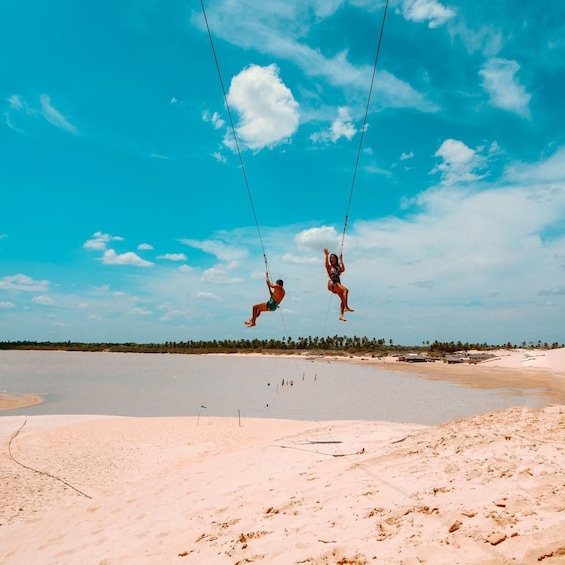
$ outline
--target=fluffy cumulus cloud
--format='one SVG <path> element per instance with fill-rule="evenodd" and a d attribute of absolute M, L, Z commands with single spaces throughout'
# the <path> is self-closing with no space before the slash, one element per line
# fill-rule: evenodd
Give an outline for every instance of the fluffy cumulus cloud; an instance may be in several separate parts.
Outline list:
<path fill-rule="evenodd" d="M 320 252 L 324 248 L 335 248 L 339 245 L 340 237 L 334 227 L 324 226 L 306 229 L 302 231 L 295 236 L 295 243 L 300 250 L 311 250 Z"/>
<path fill-rule="evenodd" d="M 153 266 L 153 263 L 143 259 L 133 252 L 126 252 L 122 254 L 117 254 L 113 249 L 109 249 L 104 252 L 102 259 L 102 262 L 107 265 L 126 265 L 140 267 L 149 267 Z"/>
<path fill-rule="evenodd" d="M 183 253 L 165 253 L 167 254 L 160 255 L 156 258 L 161 259 L 162 259 L 170 261 L 185 261 L 187 260 L 187 256 Z"/>
<path fill-rule="evenodd" d="M 405 219 L 383 220 L 358 224 L 353 231 L 356 259 L 373 253 L 372 247 L 378 243 L 382 249 L 377 263 L 367 262 L 362 275 L 379 280 L 394 281 L 400 289 L 410 286 L 420 293 L 429 292 L 432 288 L 445 305 L 456 299 L 461 305 L 468 299 L 480 299 L 484 301 L 498 293 L 505 296 L 497 302 L 510 303 L 516 300 L 531 300 L 542 290 L 559 289 L 557 275 L 559 271 L 558 250 L 563 245 L 558 241 L 542 242 L 538 234 L 561 217 L 565 208 L 558 194 L 550 195 L 545 199 L 537 199 L 537 187 L 509 187 L 486 190 L 476 193 L 451 187 L 443 187 L 421 195 L 419 213 Z"/>
<path fill-rule="evenodd" d="M 206 283 L 225 284 L 230 284 L 242 282 L 242 278 L 234 275 L 233 272 L 237 272 L 240 263 L 232 262 L 228 264 L 220 264 L 205 270 L 202 274 L 201 281 Z"/>
<path fill-rule="evenodd" d="M 518 81 L 517 74 L 520 69 L 520 65 L 516 61 L 497 58 L 492 58 L 486 62 L 484 66 L 479 72 L 482 79 L 482 84 L 489 95 L 491 104 L 496 107 L 506 111 L 511 112 L 523 117 L 529 117 L 530 113 L 528 107 L 531 97 L 524 86 Z"/>
<path fill-rule="evenodd" d="M 9 309 L 16 308 L 16 306 L 13 302 L 7 301 L 0 301 L 0 309 Z"/>
<path fill-rule="evenodd" d="M 439 27 L 455 16 L 455 12 L 451 9 L 446 7 L 436 0 L 404 0 L 397 11 L 401 13 L 408 20 L 416 22 L 427 22 L 430 28 Z"/>
<path fill-rule="evenodd" d="M 154 250 L 154 248 L 151 244 L 145 243 L 141 243 L 143 244 L 139 244 L 137 248 L 139 250 Z"/>
<path fill-rule="evenodd" d="M 0 279 L 0 290 L 29 291 L 35 292 L 48 290 L 49 281 L 45 280 L 35 280 L 28 276 L 20 273 L 12 276 L 6 276 Z"/>
<path fill-rule="evenodd" d="M 435 167 L 432 173 L 439 172 L 441 173 L 443 184 L 450 185 L 459 182 L 465 182 L 476 181 L 483 177 L 477 173 L 485 163 L 485 159 L 474 150 L 470 148 L 461 141 L 453 139 L 446 139 L 434 155 L 443 161 Z"/>
<path fill-rule="evenodd" d="M 239 121 L 235 128 L 239 141 L 245 146 L 253 150 L 273 147 L 288 140 L 297 130 L 299 123 L 298 105 L 290 90 L 281 80 L 278 67 L 273 64 L 265 67 L 251 65 L 242 71 L 232 79 L 228 95 L 228 102 L 233 110 L 239 115 Z M 233 148 L 231 132 L 226 132 L 225 144 Z"/>
<path fill-rule="evenodd" d="M 99 231 L 93 234 L 92 238 L 88 240 L 83 244 L 83 248 L 91 250 L 104 250 L 107 248 L 107 244 L 112 241 L 123 241 L 123 238 L 118 236 L 113 236 L 109 234 L 105 234 Z"/>

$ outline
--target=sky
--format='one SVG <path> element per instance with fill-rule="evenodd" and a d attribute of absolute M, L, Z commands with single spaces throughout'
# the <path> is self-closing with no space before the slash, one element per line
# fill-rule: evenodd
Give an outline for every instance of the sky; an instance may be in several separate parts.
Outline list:
<path fill-rule="evenodd" d="M 148 342 L 356 335 L 412 346 L 435 340 L 498 344 L 565 342 L 565 292 L 565 6 L 564 2 L 397 0 L 389 1 L 373 87 L 372 78 L 385 0 L 206 0 L 204 4 L 222 79 L 218 75 L 201 5 L 197 0 L 132 0 L 91 2 L 22 0 L 2 3 L 0 17 L 0 340 L 111 342 Z M 343 240 L 344 283 L 355 311 L 339 322 L 339 301 L 328 292 L 323 249 L 339 252 Z M 264 256 L 272 280 L 283 279 L 287 295 L 276 313 L 263 313 L 254 328 L 245 328 L 253 304 L 268 300 Z"/>

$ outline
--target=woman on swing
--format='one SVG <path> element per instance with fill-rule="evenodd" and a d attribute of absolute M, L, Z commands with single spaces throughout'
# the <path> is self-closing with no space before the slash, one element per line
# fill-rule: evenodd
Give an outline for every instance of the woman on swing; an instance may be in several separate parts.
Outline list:
<path fill-rule="evenodd" d="M 339 259 L 336 254 L 330 254 L 328 249 L 324 249 L 326 270 L 330 280 L 328 282 L 328 290 L 333 293 L 339 296 L 341 303 L 339 320 L 346 322 L 344 315 L 345 312 L 353 312 L 355 311 L 348 306 L 348 289 L 341 284 L 340 276 L 345 270 L 342 260 L 341 253 Z"/>

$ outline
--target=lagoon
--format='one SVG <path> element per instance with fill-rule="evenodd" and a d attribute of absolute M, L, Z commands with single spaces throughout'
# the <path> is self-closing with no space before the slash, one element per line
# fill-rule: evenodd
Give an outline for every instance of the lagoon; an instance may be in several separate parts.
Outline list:
<path fill-rule="evenodd" d="M 485 390 L 464 388 L 448 382 L 427 380 L 417 375 L 395 372 L 324 358 L 310 359 L 298 356 L 224 355 L 191 355 L 48 351 L 0 351 L 0 393 L 34 393 L 42 396 L 45 402 L 35 406 L 2 412 L 2 415 L 73 414 L 95 414 L 150 417 L 165 416 L 216 416 L 320 421 L 331 420 L 361 420 L 407 422 L 432 425 L 519 405 L 535 408 L 545 407 L 546 401 L 530 390 L 510 395 L 507 390 Z"/>

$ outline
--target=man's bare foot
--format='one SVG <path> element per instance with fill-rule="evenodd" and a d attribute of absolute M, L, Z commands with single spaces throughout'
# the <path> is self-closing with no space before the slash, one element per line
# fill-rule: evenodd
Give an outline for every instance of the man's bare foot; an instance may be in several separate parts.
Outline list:
<path fill-rule="evenodd" d="M 355 310 L 348 307 L 347 308 L 346 306 L 345 311 L 350 312 L 355 312 Z"/>
<path fill-rule="evenodd" d="M 342 316 L 340 316 L 339 319 L 341 321 L 346 322 L 347 320 Z"/>
<path fill-rule="evenodd" d="M 253 327 L 256 325 L 255 323 L 250 320 L 243 323 L 245 323 L 245 324 L 248 328 Z"/>

